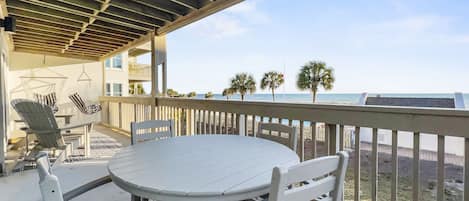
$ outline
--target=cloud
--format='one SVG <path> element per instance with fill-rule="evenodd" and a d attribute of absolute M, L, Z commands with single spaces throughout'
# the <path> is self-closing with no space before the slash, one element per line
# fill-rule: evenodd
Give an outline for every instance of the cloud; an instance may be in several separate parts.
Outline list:
<path fill-rule="evenodd" d="M 206 37 L 218 39 L 229 37 L 234 37 L 242 35 L 248 32 L 252 26 L 257 25 L 269 23 L 270 19 L 266 13 L 261 11 L 258 7 L 258 3 L 262 0 L 252 0 L 248 1 L 245 1 L 230 8 L 222 12 L 206 18 L 189 26 L 190 31 L 192 31 L 203 37 Z"/>

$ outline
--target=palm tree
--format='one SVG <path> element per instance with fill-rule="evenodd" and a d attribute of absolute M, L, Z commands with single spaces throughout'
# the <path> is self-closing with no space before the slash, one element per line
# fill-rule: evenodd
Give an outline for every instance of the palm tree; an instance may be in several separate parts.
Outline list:
<path fill-rule="evenodd" d="M 272 100 L 275 101 L 275 89 L 276 89 L 281 86 L 284 82 L 284 75 L 281 73 L 273 71 L 265 73 L 261 81 L 261 89 L 265 89 L 268 88 L 271 90 L 272 96 Z"/>
<path fill-rule="evenodd" d="M 300 90 L 311 90 L 313 97 L 313 103 L 316 102 L 316 98 L 318 89 L 321 85 L 325 90 L 330 90 L 333 88 L 333 84 L 335 80 L 333 71 L 333 67 L 328 67 L 325 62 L 317 61 L 310 61 L 303 66 L 300 71 L 298 75 L 297 86 Z"/>
<path fill-rule="evenodd" d="M 189 92 L 187 95 L 188 98 L 192 98 L 196 96 L 197 95 L 196 92 L 192 91 L 194 92 Z"/>
<path fill-rule="evenodd" d="M 212 92 L 207 92 L 205 95 L 205 99 L 210 99 L 214 97 L 212 96 L 214 96 Z"/>
<path fill-rule="evenodd" d="M 228 101 L 229 99 L 229 98 L 232 94 L 233 96 L 234 90 L 230 88 L 227 88 L 223 90 L 222 95 L 223 97 L 224 95 L 227 99 Z"/>
<path fill-rule="evenodd" d="M 238 73 L 240 74 L 236 74 L 234 78 L 231 79 L 231 84 L 230 88 L 234 90 L 233 91 L 235 94 L 236 92 L 240 93 L 241 97 L 241 100 L 244 101 L 244 98 L 247 92 L 251 94 L 255 92 L 256 90 L 256 83 L 252 75 L 248 75 L 247 73 Z"/>
<path fill-rule="evenodd" d="M 179 93 L 176 91 L 172 89 L 167 89 L 167 92 L 166 92 L 169 97 L 175 97 L 179 96 Z"/>

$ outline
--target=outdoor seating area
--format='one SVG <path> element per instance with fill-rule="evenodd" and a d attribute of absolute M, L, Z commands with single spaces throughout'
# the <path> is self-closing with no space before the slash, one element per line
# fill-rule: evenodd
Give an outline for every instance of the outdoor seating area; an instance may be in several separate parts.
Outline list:
<path fill-rule="evenodd" d="M 274 91 L 285 82 L 285 74 L 274 71 L 265 73 L 260 88 L 271 91 L 268 101 L 245 97 L 256 90 L 254 77 L 247 73 L 236 74 L 222 94 L 192 92 L 181 94 L 168 87 L 168 61 L 167 35 L 184 28 L 212 15 L 240 13 L 248 22 L 251 17 L 261 20 L 259 12 L 254 17 L 245 13 L 256 10 L 248 6 L 228 10 L 244 0 L 7 0 L 0 3 L 0 140 L 0 200 L 41 201 L 87 201 L 91 200 L 134 201 L 272 201 L 414 200 L 469 200 L 469 111 L 465 108 L 463 92 L 435 98 L 395 97 L 373 97 L 363 92 L 357 104 L 329 103 L 316 103 L 317 85 L 329 90 L 335 80 L 333 68 L 320 61 L 309 62 L 299 70 L 297 87 L 312 93 L 313 103 L 277 101 Z M 233 21 L 228 28 L 237 30 L 238 21 Z M 191 64 L 191 58 L 183 58 L 183 65 Z M 185 77 L 183 85 L 196 85 Z M 220 56 L 207 54 L 207 61 L 212 60 Z M 207 73 L 202 79 L 218 80 Z M 185 40 L 183 48 L 190 45 L 191 40 Z M 150 64 L 139 64 L 143 57 Z M 229 99 L 238 93 L 240 100 Z"/>

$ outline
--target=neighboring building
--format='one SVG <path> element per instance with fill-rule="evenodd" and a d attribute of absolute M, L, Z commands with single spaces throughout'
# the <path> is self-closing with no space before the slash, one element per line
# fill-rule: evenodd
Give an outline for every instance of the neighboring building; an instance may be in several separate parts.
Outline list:
<path fill-rule="evenodd" d="M 358 104 L 365 105 L 387 106 L 410 107 L 432 108 L 451 109 L 465 109 L 464 99 L 462 93 L 455 93 L 454 98 L 416 98 L 394 97 L 383 97 L 379 96 L 373 97 L 368 97 L 368 93 L 364 93 L 360 99 L 360 103 Z M 463 138 L 455 137 L 445 137 L 446 149 L 446 153 L 461 155 L 464 155 L 464 142 Z M 423 133 L 421 133 L 420 142 L 420 148 L 424 150 L 437 151 L 437 133 L 432 135 Z M 398 134 L 398 146 L 400 147 L 413 148 L 413 133 L 400 131 Z M 392 131 L 390 130 L 379 129 L 378 134 L 378 143 L 380 144 L 391 145 L 392 141 Z M 372 142 L 372 128 L 362 128 L 360 131 L 360 137 L 362 142 Z"/>

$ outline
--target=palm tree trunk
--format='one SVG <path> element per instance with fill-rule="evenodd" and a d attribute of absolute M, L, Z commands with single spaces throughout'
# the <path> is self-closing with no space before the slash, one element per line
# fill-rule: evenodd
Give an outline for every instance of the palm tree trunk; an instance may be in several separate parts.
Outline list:
<path fill-rule="evenodd" d="M 312 90 L 313 96 L 313 103 L 315 103 L 316 102 L 317 90 Z"/>
<path fill-rule="evenodd" d="M 275 95 L 274 88 L 272 88 L 272 99 L 274 103 L 275 101 Z"/>
<path fill-rule="evenodd" d="M 241 94 L 241 100 L 244 101 L 244 94 Z"/>

